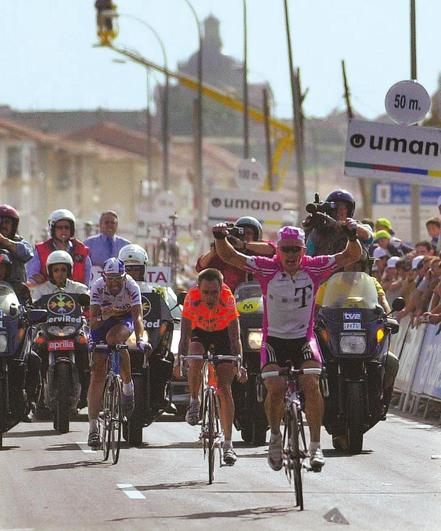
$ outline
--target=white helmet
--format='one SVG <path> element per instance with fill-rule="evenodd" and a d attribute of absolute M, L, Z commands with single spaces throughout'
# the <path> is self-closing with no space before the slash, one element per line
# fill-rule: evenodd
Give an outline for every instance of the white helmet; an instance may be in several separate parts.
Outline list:
<path fill-rule="evenodd" d="M 49 276 L 50 276 L 49 266 L 57 264 L 66 264 L 68 267 L 68 276 L 70 277 L 72 273 L 73 263 L 72 257 L 65 251 L 60 250 L 56 250 L 51 253 L 48 257 L 46 263 L 46 270 Z"/>
<path fill-rule="evenodd" d="M 74 214 L 70 210 L 64 209 L 57 209 L 51 213 L 48 220 L 49 230 L 52 238 L 54 235 L 54 228 L 56 223 L 61 220 L 65 220 L 69 221 L 71 228 L 71 237 L 73 237 L 75 232 L 75 228 L 76 220 Z"/>
<path fill-rule="evenodd" d="M 129 244 L 121 248 L 119 252 L 118 258 L 123 261 L 126 266 L 135 265 L 143 266 L 147 266 L 148 262 L 148 254 L 140 245 L 136 244 Z"/>

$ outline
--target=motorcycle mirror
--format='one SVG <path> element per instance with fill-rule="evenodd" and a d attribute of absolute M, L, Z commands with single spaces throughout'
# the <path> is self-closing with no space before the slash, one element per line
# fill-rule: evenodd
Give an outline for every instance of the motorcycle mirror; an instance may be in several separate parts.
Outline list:
<path fill-rule="evenodd" d="M 392 303 L 392 311 L 401 311 L 405 306 L 405 301 L 403 297 L 396 297 Z"/>
<path fill-rule="evenodd" d="M 10 306 L 9 311 L 10 316 L 15 317 L 17 315 L 18 309 L 17 305 L 14 303 L 13 302 Z"/>
<path fill-rule="evenodd" d="M 90 297 L 88 294 L 84 293 L 83 293 L 79 295 L 78 300 L 79 304 L 84 307 L 90 305 Z"/>
<path fill-rule="evenodd" d="M 27 311 L 27 317 L 30 325 L 32 325 L 41 323 L 46 322 L 47 318 L 47 311 L 43 309 L 32 309 Z"/>
<path fill-rule="evenodd" d="M 177 296 L 177 301 L 178 305 L 183 305 L 185 300 L 185 298 L 187 294 L 187 292 L 180 292 Z"/>

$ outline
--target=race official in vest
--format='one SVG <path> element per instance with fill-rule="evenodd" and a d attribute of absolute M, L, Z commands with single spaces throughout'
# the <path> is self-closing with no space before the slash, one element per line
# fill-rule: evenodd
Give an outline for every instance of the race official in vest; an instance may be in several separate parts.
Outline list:
<path fill-rule="evenodd" d="M 66 209 L 58 209 L 50 214 L 48 222 L 51 237 L 45 241 L 36 244 L 34 258 L 26 265 L 28 280 L 31 284 L 40 284 L 48 280 L 46 264 L 48 257 L 53 251 L 60 250 L 68 252 L 72 258 L 73 262 L 72 280 L 84 284 L 89 285 L 91 274 L 91 261 L 89 255 L 89 249 L 80 241 L 74 237 L 76 220 L 72 212 Z"/>

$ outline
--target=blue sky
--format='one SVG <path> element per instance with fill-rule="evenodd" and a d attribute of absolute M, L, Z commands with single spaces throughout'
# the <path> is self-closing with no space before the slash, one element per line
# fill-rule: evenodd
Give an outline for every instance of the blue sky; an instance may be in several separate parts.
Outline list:
<path fill-rule="evenodd" d="M 110 51 L 91 47 L 96 40 L 94 0 L 0 0 L 0 103 L 19 109 L 92 109 L 98 106 L 117 109 L 135 109 L 146 106 L 145 73 L 139 65 L 113 63 L 114 54 Z M 409 78 L 409 0 L 290 0 L 291 21 L 295 64 L 301 68 L 303 86 L 310 88 L 303 108 L 308 116 L 324 116 L 336 107 L 344 109 L 340 61 L 345 58 L 354 107 L 370 119 L 384 112 L 384 97 L 389 87 L 397 81 Z M 277 116 L 290 117 L 291 106 L 282 0 L 247 0 L 249 17 L 249 55 L 250 81 L 268 79 L 274 89 Z M 119 11 L 140 17 L 153 26 L 164 40 L 171 68 L 195 51 L 197 44 L 196 27 L 190 11 L 183 0 L 116 0 Z M 441 0 L 417 0 L 418 81 L 431 93 L 436 89 L 441 66 L 437 53 L 440 49 L 439 22 L 441 18 Z M 212 13 L 221 20 L 221 32 L 225 53 L 242 58 L 242 0 L 191 0 L 201 19 Z M 160 49 L 154 37 L 146 28 L 134 21 L 121 19 L 118 43 L 138 51 L 158 63 L 162 61 Z"/>

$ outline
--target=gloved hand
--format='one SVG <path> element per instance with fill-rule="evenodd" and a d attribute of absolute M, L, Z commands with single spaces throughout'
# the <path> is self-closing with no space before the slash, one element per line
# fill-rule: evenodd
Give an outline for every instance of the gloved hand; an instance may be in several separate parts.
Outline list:
<path fill-rule="evenodd" d="M 136 343 L 137 349 L 145 353 L 150 353 L 152 350 L 150 343 L 146 342 L 143 340 L 138 340 Z"/>
<path fill-rule="evenodd" d="M 342 227 L 343 231 L 350 241 L 355 241 L 357 238 L 356 232 L 357 226 L 357 221 L 351 218 L 348 218 L 343 222 Z"/>
<path fill-rule="evenodd" d="M 212 229 L 213 234 L 215 239 L 225 239 L 228 234 L 228 229 L 225 223 L 220 223 L 215 225 Z"/>

